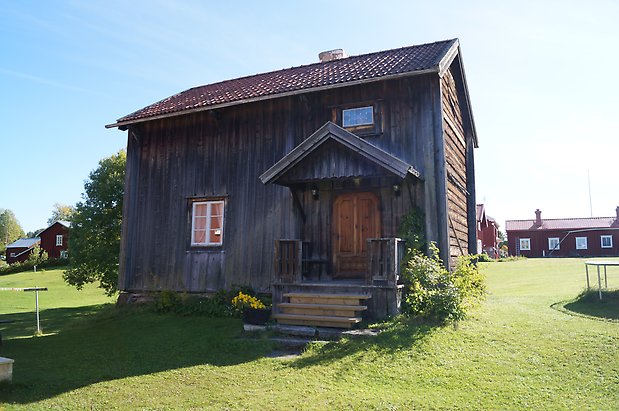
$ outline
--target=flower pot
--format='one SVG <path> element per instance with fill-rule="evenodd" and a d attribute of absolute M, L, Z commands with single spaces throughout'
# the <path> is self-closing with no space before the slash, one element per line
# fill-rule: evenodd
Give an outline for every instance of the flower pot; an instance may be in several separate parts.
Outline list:
<path fill-rule="evenodd" d="M 263 325 L 269 320 L 271 312 L 271 308 L 260 309 L 248 308 L 243 309 L 243 322 L 248 324 L 259 325 Z"/>

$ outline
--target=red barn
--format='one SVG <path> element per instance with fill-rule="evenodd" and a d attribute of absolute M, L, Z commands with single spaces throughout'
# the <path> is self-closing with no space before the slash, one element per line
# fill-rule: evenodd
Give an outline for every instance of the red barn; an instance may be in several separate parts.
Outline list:
<path fill-rule="evenodd" d="M 50 259 L 68 258 L 68 240 L 70 223 L 65 221 L 57 221 L 40 233 L 39 235 L 41 242 L 41 249 L 47 252 Z"/>
<path fill-rule="evenodd" d="M 477 224 L 477 252 L 482 253 L 483 252 L 494 258 L 498 258 L 498 246 L 499 242 L 498 235 L 498 228 L 499 226 L 495 219 L 487 215 L 483 204 L 477 204 L 476 208 Z"/>
<path fill-rule="evenodd" d="M 506 229 L 510 254 L 518 256 L 533 257 L 542 257 L 546 256 L 557 257 L 561 256 L 568 257 L 619 256 L 619 207 L 617 207 L 615 216 L 611 217 L 570 218 L 558 219 L 541 219 L 541 210 L 535 210 L 536 218 L 529 220 L 506 220 Z"/>
<path fill-rule="evenodd" d="M 23 239 L 20 239 L 8 245 L 6 249 L 6 263 L 11 264 L 18 262 L 22 262 L 26 260 L 29 256 L 32 250 L 35 245 L 40 243 L 40 238 L 27 238 Z"/>

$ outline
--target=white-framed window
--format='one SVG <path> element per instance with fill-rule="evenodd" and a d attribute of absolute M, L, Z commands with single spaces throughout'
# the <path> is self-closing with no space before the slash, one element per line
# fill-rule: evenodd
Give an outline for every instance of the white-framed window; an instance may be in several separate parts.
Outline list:
<path fill-rule="evenodd" d="M 556 237 L 550 237 L 552 238 L 548 238 L 548 248 L 550 251 L 555 250 L 559 250 L 560 248 L 560 238 Z"/>
<path fill-rule="evenodd" d="M 60 258 L 63 259 L 67 259 L 68 257 L 68 251 L 66 250 L 61 250 L 60 253 Z"/>
<path fill-rule="evenodd" d="M 613 239 L 612 235 L 601 235 L 601 248 L 612 248 L 613 246 Z"/>
<path fill-rule="evenodd" d="M 585 250 L 588 248 L 587 237 L 577 237 L 575 238 L 576 244 L 576 249 L 581 250 Z"/>
<path fill-rule="evenodd" d="M 16 253 L 12 252 L 10 253 L 10 257 L 14 258 L 16 255 Z"/>
<path fill-rule="evenodd" d="M 520 250 L 525 251 L 531 250 L 531 245 L 530 238 L 520 238 L 519 242 L 520 244 Z"/>
<path fill-rule="evenodd" d="M 56 246 L 62 246 L 63 244 L 63 236 L 61 235 L 56 235 Z"/>
<path fill-rule="evenodd" d="M 191 244 L 193 246 L 219 246 L 223 244 L 223 238 L 224 204 L 224 200 L 210 200 L 206 201 L 193 201 L 192 206 Z"/>
<path fill-rule="evenodd" d="M 345 128 L 350 127 L 369 126 L 374 124 L 374 111 L 373 106 L 364 106 L 366 107 L 361 107 L 346 109 L 342 110 L 342 126 Z"/>

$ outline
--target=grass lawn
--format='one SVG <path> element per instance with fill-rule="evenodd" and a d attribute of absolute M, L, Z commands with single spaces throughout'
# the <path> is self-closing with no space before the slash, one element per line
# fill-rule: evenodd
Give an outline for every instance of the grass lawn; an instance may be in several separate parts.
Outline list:
<path fill-rule="evenodd" d="M 0 386 L 0 409 L 335 409 L 580 409 L 615 410 L 619 408 L 619 301 L 610 299 L 603 306 L 594 301 L 573 301 L 585 284 L 583 259 L 530 260 L 485 264 L 489 288 L 488 300 L 456 328 L 415 326 L 396 321 L 387 324 L 387 330 L 375 339 L 349 340 L 310 348 L 301 356 L 290 361 L 265 357 L 271 348 L 267 340 L 250 341 L 243 338 L 239 320 L 157 315 L 145 312 L 116 310 L 101 292 L 91 287 L 80 293 L 63 285 L 57 270 L 39 274 L 23 273 L 0 277 L 0 287 L 49 286 L 48 294 L 40 293 L 44 336 L 33 338 L 34 308 L 34 296 L 10 292 L 0 294 L 0 319 L 16 319 L 14 323 L 1 325 L 5 339 L 0 355 L 15 359 L 14 384 Z M 609 286 L 619 288 L 619 272 L 609 269 Z M 49 277 L 47 284 L 37 280 Z"/>

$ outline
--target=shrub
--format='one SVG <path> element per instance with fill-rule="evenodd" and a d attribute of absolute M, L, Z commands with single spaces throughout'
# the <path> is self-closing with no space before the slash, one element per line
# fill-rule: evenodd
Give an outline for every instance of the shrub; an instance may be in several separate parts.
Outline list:
<path fill-rule="evenodd" d="M 495 260 L 491 258 L 488 254 L 484 253 L 482 253 L 477 255 L 476 255 L 478 263 L 479 262 L 494 262 Z"/>
<path fill-rule="evenodd" d="M 210 296 L 194 295 L 167 290 L 162 291 L 156 294 L 151 304 L 149 305 L 151 310 L 160 313 L 172 313 L 185 316 L 197 315 L 216 318 L 240 316 L 240 312 L 235 307 L 232 302 L 233 298 L 241 293 L 251 298 L 255 298 L 256 293 L 251 288 L 245 287 L 236 287 L 229 290 L 222 289 Z M 262 299 L 266 304 L 268 299 L 264 298 Z"/>
<path fill-rule="evenodd" d="M 451 272 L 446 269 L 439 257 L 439 251 L 435 244 L 431 243 L 429 247 L 431 255 L 427 256 L 413 251 L 403 270 L 403 277 L 405 288 L 403 311 L 407 315 L 417 317 L 425 321 L 442 323 L 447 322 L 456 322 L 465 318 L 470 308 L 478 303 L 483 297 L 485 293 L 485 282 L 483 276 L 474 262 L 478 256 L 465 256 L 459 258 L 455 269 Z"/>

